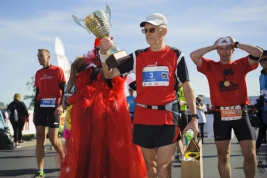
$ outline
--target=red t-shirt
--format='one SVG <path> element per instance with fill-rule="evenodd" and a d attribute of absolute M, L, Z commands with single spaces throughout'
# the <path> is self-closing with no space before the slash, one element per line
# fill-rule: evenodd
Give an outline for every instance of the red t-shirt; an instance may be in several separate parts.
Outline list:
<path fill-rule="evenodd" d="M 259 67 L 257 62 L 254 66 L 250 66 L 248 62 L 248 56 L 233 61 L 228 64 L 222 64 L 220 61 L 216 62 L 207 58 L 202 57 L 202 64 L 201 68 L 197 68 L 199 72 L 203 73 L 207 78 L 209 83 L 211 103 L 216 106 L 232 106 L 244 104 L 249 104 L 250 102 L 247 96 L 247 88 L 245 78 L 247 73 Z"/>
<path fill-rule="evenodd" d="M 48 98 L 61 98 L 62 96 L 62 94 L 59 85 L 66 82 L 63 71 L 60 67 L 56 66 L 51 66 L 49 67 L 44 69 L 44 68 L 41 69 L 36 72 L 35 79 L 35 87 L 39 88 L 39 92 L 37 97 L 37 101 L 41 100 L 39 99 Z M 57 101 L 57 105 L 60 101 L 60 99 L 58 99 Z"/>
<path fill-rule="evenodd" d="M 177 100 L 175 93 L 176 93 L 175 89 L 178 85 L 178 81 L 184 83 L 185 81 L 189 81 L 188 73 L 185 61 L 182 52 L 179 50 L 174 51 L 174 48 L 171 48 L 167 45 L 163 50 L 155 52 L 149 48 L 140 51 L 136 51 L 136 60 L 137 61 L 133 62 L 133 58 L 128 59 L 125 65 L 118 69 L 126 70 L 127 62 L 131 67 L 127 70 L 129 71 L 134 68 L 132 64 L 134 64 L 136 68 L 136 76 L 137 96 L 135 100 L 136 103 L 147 105 L 164 105 L 170 102 Z M 134 117 L 134 124 L 155 125 L 165 125 L 163 124 L 171 125 L 175 125 L 178 123 L 174 120 L 172 112 L 164 110 L 159 110 L 147 109 L 136 105 Z M 144 68 L 150 66 L 166 66 L 169 70 L 168 74 L 169 78 L 169 86 L 143 86 L 143 76 L 142 76 Z"/>

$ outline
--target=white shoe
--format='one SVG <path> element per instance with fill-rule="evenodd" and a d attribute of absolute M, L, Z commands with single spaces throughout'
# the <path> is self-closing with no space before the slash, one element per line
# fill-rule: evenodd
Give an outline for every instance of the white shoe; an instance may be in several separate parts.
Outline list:
<path fill-rule="evenodd" d="M 20 145 L 16 145 L 15 148 L 21 148 L 23 146 Z"/>

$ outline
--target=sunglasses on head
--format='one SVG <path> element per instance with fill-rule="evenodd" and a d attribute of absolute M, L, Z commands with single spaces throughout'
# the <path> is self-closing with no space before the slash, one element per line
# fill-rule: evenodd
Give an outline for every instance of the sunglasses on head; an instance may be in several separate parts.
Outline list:
<path fill-rule="evenodd" d="M 141 30 L 143 34 L 146 34 L 148 32 L 153 33 L 157 30 L 161 28 L 155 28 L 153 27 L 148 29 L 144 28 Z"/>
<path fill-rule="evenodd" d="M 260 59 L 260 62 L 266 62 L 267 60 L 267 58 L 264 58 Z"/>

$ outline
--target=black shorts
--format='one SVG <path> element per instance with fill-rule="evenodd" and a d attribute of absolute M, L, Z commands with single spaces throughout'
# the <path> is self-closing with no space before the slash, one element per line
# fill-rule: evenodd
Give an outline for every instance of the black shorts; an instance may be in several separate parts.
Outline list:
<path fill-rule="evenodd" d="M 35 126 L 48 126 L 50 128 L 58 128 L 59 126 L 59 117 L 55 117 L 54 115 L 55 107 L 40 107 L 40 102 L 38 102 L 34 112 L 35 114 Z"/>
<path fill-rule="evenodd" d="M 238 141 L 247 140 L 255 140 L 255 136 L 252 132 L 252 128 L 250 122 L 248 112 L 248 110 L 246 106 L 244 106 L 242 110 L 242 118 L 238 120 L 230 121 L 222 121 L 220 111 L 214 111 L 214 119 L 213 128 L 215 141 L 231 140 L 231 134 L 233 128 L 234 130 L 235 135 L 238 140 Z"/>
<path fill-rule="evenodd" d="M 180 111 L 181 115 L 180 124 L 179 123 L 180 127 L 180 131 L 183 132 L 184 129 L 188 123 L 188 116 L 187 111 Z M 178 139 L 179 141 L 181 138 L 181 134 L 179 134 Z"/>
<path fill-rule="evenodd" d="M 180 131 L 179 127 L 174 125 L 148 125 L 134 124 L 133 135 L 133 143 L 142 147 L 150 149 L 157 147 L 159 147 L 169 145 L 177 141 L 178 136 Z"/>

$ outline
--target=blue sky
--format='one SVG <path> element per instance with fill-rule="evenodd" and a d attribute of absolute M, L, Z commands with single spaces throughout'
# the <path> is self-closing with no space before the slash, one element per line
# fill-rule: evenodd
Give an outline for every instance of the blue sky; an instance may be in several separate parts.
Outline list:
<path fill-rule="evenodd" d="M 0 91 L 0 102 L 12 102 L 14 93 L 19 93 L 23 96 L 28 95 L 32 93 L 26 85 L 37 70 L 41 68 L 36 57 L 38 48 L 46 48 L 50 50 L 51 54 L 51 63 L 57 65 L 57 59 L 55 53 L 55 38 L 59 37 L 62 41 L 64 45 L 67 58 L 72 61 L 78 56 L 82 55 L 93 48 L 94 36 L 76 24 L 71 17 L 72 13 L 81 19 L 85 18 L 88 14 L 100 9 L 105 9 L 106 4 L 110 7 L 112 14 L 111 20 L 112 26 L 110 30 L 116 44 L 122 49 L 124 49 L 129 53 L 137 49 L 146 48 L 147 44 L 139 26 L 140 22 L 144 20 L 151 13 L 156 12 L 161 13 L 168 19 L 168 33 L 165 41 L 168 45 L 176 47 L 183 51 L 189 70 L 191 83 L 194 89 L 196 95 L 202 94 L 209 97 L 209 88 L 205 76 L 197 71 L 189 56 L 191 52 L 201 47 L 213 45 L 218 38 L 224 36 L 231 36 L 241 43 L 257 45 L 263 48 L 267 49 L 267 4 L 265 0 L 186 0 L 96 0 L 48 0 L 44 1 L 28 0 L 11 0 L 9 1 L 1 1 L 0 6 L 0 77 L 1 84 Z M 259 86 L 258 77 L 260 73 L 261 66 L 247 75 L 248 95 L 259 95 Z M 214 51 L 204 55 L 217 61 L 219 60 L 218 54 Z M 246 52 L 237 49 L 234 55 L 234 59 L 247 55 Z M 29 101 L 23 100 L 28 106 Z"/>

